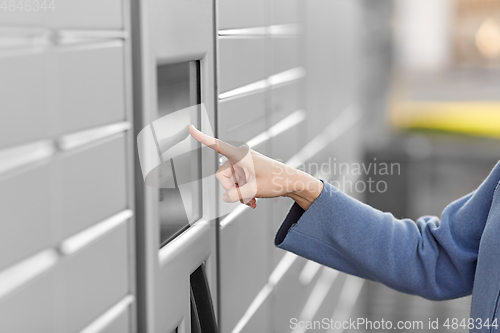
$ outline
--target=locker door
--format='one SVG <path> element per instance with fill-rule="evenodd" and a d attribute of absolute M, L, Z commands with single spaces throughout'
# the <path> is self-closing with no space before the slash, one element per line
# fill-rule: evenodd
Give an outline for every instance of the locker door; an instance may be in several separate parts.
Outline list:
<path fill-rule="evenodd" d="M 137 74 L 135 80 L 136 112 L 135 116 L 136 136 L 142 130 L 148 131 L 147 138 L 137 144 L 141 146 L 151 143 L 157 149 L 155 157 L 163 173 L 154 174 L 162 177 L 160 182 L 146 183 L 138 166 L 136 178 L 136 201 L 138 225 L 140 229 L 138 238 L 139 286 L 142 296 L 139 300 L 139 331 L 144 333 L 163 332 L 216 332 L 217 326 L 215 315 L 216 301 L 216 223 L 210 219 L 214 217 L 215 205 L 204 198 L 215 198 L 216 184 L 215 177 L 205 177 L 215 174 L 217 162 L 215 152 L 201 149 L 194 142 L 189 152 L 171 158 L 164 149 L 162 142 L 182 132 L 189 123 L 200 126 L 202 114 L 206 115 L 210 124 L 214 124 L 215 112 L 214 2 L 210 0 L 187 2 L 169 0 L 138 3 L 136 9 L 141 15 L 135 23 L 136 50 L 141 50 L 141 57 L 136 57 L 134 65 Z M 182 124 L 163 120 L 186 108 L 194 110 Z M 190 180 L 201 179 L 195 184 L 190 183 L 188 189 L 183 192 L 180 187 Z M 180 143 L 192 140 L 187 134 Z"/>

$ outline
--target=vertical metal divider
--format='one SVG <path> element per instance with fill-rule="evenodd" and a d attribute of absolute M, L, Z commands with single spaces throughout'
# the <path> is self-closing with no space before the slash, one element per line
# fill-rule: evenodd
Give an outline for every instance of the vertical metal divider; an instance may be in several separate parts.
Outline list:
<path fill-rule="evenodd" d="M 268 3 L 265 13 L 266 16 L 264 21 L 267 32 L 265 36 L 265 72 L 267 81 L 273 74 L 274 61 L 273 40 L 273 36 L 269 32 L 269 27 L 273 25 L 274 21 L 274 7 L 273 0 L 268 2 Z M 273 113 L 273 99 L 272 86 L 268 83 L 264 93 L 265 95 L 264 105 L 265 113 L 265 131 L 268 131 L 272 127 Z M 271 275 L 273 270 L 274 256 L 273 243 L 267 245 L 266 248 L 267 252 L 265 266 L 267 276 Z M 273 332 L 275 298 L 273 296 L 273 290 L 267 299 L 269 303 L 269 316 L 267 319 L 267 328 L 269 332 Z M 273 144 L 274 138 L 271 138 L 264 143 L 264 149 L 271 158 L 274 157 Z M 270 221 L 273 217 L 272 205 L 266 205 L 263 207 L 268 209 L 263 215 Z M 272 223 L 266 223 L 269 228 L 263 229 L 272 234 Z M 272 239 L 266 235 L 263 239 L 268 240 Z"/>
<path fill-rule="evenodd" d="M 154 320 L 153 319 L 153 308 L 148 288 L 148 282 L 151 269 L 151 264 L 148 258 L 148 249 L 145 243 L 148 237 L 148 233 L 145 221 L 146 209 L 144 199 L 146 195 L 146 186 L 142 180 L 141 167 L 138 158 L 134 158 L 135 207 L 136 257 L 136 284 L 137 332 L 146 333 L 152 332 Z M 131 15 L 131 37 L 132 59 L 132 88 L 133 138 L 134 154 L 137 149 L 137 142 L 135 139 L 144 125 L 145 97 L 143 93 L 144 75 L 145 42 L 142 35 L 143 31 L 145 4 L 143 1 L 131 1 L 130 9 Z"/>
<path fill-rule="evenodd" d="M 123 10 L 122 14 L 124 18 L 124 30 L 129 32 L 128 37 L 124 40 L 125 78 L 125 91 L 126 119 L 130 121 L 132 126 L 126 133 L 126 143 L 128 148 L 126 152 L 127 170 L 127 182 L 126 186 L 128 206 L 135 213 L 136 209 L 135 200 L 135 177 L 136 167 L 134 164 L 135 147 L 134 116 L 134 109 L 133 64 L 133 49 L 132 45 L 133 41 L 132 34 L 132 5 L 130 1 L 124 1 Z M 137 222 L 136 216 L 132 216 L 129 220 L 127 227 L 128 233 L 128 241 L 129 283 L 130 293 L 134 295 L 134 300 L 129 306 L 130 315 L 129 318 L 130 331 L 133 333 L 138 332 L 138 311 L 137 298 L 138 290 L 137 285 L 138 281 L 137 276 L 137 249 L 136 240 L 137 232 L 136 228 Z"/>
<path fill-rule="evenodd" d="M 219 61 L 218 38 L 218 0 L 213 0 L 213 31 L 214 43 L 213 47 L 214 85 L 214 121 L 213 128 L 214 136 L 218 138 L 219 134 L 219 88 L 218 84 L 219 74 L 218 59 Z M 220 222 L 218 202 L 217 198 L 219 198 L 221 194 L 218 190 L 219 187 L 216 184 L 215 189 L 215 206 L 216 217 L 214 222 L 215 232 L 215 239 L 216 283 L 216 290 L 214 294 L 216 295 L 215 304 L 216 319 L 220 331 L 221 317 L 221 307 L 220 303 L 221 295 L 221 284 L 220 245 Z M 216 171 L 219 169 L 219 165 L 218 158 L 216 158 L 214 167 Z"/>

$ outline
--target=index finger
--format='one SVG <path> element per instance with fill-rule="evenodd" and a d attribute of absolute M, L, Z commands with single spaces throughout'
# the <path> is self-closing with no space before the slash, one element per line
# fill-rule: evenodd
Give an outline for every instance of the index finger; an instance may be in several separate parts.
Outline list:
<path fill-rule="evenodd" d="M 194 127 L 194 125 L 190 125 L 189 130 L 192 137 L 196 140 L 217 152 L 225 156 L 232 161 L 239 161 L 243 156 L 246 152 L 241 151 L 241 149 L 218 139 L 216 139 L 203 133 Z"/>

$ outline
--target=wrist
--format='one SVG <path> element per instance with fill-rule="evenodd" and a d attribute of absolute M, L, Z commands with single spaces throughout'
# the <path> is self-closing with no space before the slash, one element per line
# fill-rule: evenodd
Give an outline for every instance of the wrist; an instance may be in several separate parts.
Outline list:
<path fill-rule="evenodd" d="M 312 203 L 318 198 L 321 193 L 323 189 L 323 182 L 316 178 L 304 172 L 297 170 L 296 174 L 293 178 L 293 184 L 292 189 L 285 195 L 291 198 L 305 210 L 307 210 Z"/>

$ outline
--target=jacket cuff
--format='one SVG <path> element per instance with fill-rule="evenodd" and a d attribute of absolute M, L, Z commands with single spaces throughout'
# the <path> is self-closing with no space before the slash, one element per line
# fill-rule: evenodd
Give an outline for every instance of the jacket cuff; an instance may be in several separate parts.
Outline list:
<path fill-rule="evenodd" d="M 294 203 L 288 213 L 285 219 L 282 223 L 276 234 L 274 242 L 276 247 L 280 247 L 285 240 L 288 233 L 301 219 L 305 211 L 296 203 Z M 322 206 L 318 203 L 323 200 L 326 195 L 329 195 L 325 192 L 327 191 L 326 186 L 323 186 L 323 190 L 320 194 L 307 210 L 308 212 L 317 209 L 316 206 Z M 325 181 L 321 180 L 323 183 Z"/>

